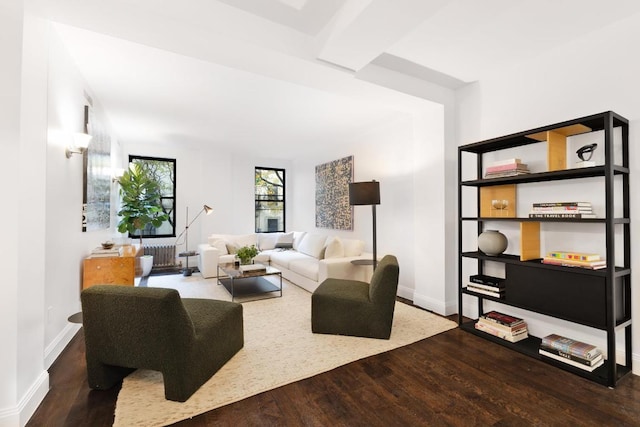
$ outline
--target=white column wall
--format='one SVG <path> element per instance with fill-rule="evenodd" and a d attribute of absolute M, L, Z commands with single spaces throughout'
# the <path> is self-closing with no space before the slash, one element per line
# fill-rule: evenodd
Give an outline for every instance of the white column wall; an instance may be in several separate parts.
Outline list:
<path fill-rule="evenodd" d="M 563 47 L 506 71 L 502 74 L 461 89 L 458 94 L 458 105 L 457 128 L 459 144 L 464 144 L 605 111 L 612 110 L 630 120 L 631 215 L 632 271 L 640 271 L 640 258 L 636 256 L 640 239 L 640 196 L 634 185 L 640 172 L 640 152 L 637 147 L 638 128 L 640 124 L 640 98 L 632 95 L 640 91 L 640 66 L 629 47 L 639 43 L 637 29 L 640 19 L 637 15 L 588 35 Z M 578 339 L 588 340 L 604 347 L 604 339 L 601 333 L 550 318 L 523 313 L 532 319 L 530 329 L 537 335 L 563 331 Z M 633 292 L 632 313 L 636 323 L 640 317 L 639 276 L 635 274 L 632 281 Z M 640 374 L 640 329 L 636 327 L 633 331 L 634 373 Z M 621 345 L 620 341 L 618 345 L 620 357 Z"/>
<path fill-rule="evenodd" d="M 19 174 L 20 132 L 21 65 L 22 57 L 23 1 L 7 0 L 0 9 L 0 50 L 3 55 L 0 70 L 0 91 L 3 95 L 0 99 L 0 143 L 5 159 L 9 159 L 0 170 L 0 177 L 3 183 L 15 183 Z M 3 349 L 0 353 L 0 425 L 17 425 L 19 396 L 17 390 L 18 377 L 22 377 L 18 371 L 18 279 L 19 251 L 11 248 L 19 248 L 19 229 L 15 226 L 6 226 L 3 235 L 4 249 L 0 258 L 0 267 L 3 272 L 3 294 L 0 300 L 0 335 L 3 341 Z M 10 209 L 11 203 L 5 203 L 0 211 L 0 221 L 4 224 L 18 224 L 19 208 Z M 18 185 L 5 185 L 4 196 L 6 201 L 19 200 L 21 191 Z"/>

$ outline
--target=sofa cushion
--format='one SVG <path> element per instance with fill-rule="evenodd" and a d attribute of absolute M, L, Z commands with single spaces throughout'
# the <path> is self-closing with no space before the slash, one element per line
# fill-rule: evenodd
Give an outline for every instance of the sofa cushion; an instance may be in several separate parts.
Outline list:
<path fill-rule="evenodd" d="M 296 260 L 300 259 L 311 258 L 304 254 L 300 253 L 296 251 L 269 251 L 270 255 L 271 264 L 281 265 L 284 268 L 289 269 L 290 262 Z"/>
<path fill-rule="evenodd" d="M 279 238 L 284 233 L 259 233 L 257 237 L 258 243 L 257 247 L 260 251 L 274 249 Z"/>
<path fill-rule="evenodd" d="M 305 258 L 294 259 L 289 262 L 289 270 L 300 275 L 310 279 L 314 281 L 318 281 L 319 264 L 319 260 L 308 256 L 303 257 Z"/>
<path fill-rule="evenodd" d="M 293 248 L 294 236 L 294 232 L 289 232 L 291 233 L 284 233 L 278 236 L 278 238 L 275 245 L 276 248 L 289 249 Z"/>
<path fill-rule="evenodd" d="M 311 233 L 307 233 L 302 239 L 299 245 L 297 250 L 302 253 L 310 256 L 314 258 L 319 259 L 321 256 L 322 251 L 325 246 L 325 243 L 327 239 L 326 236 Z"/>
<path fill-rule="evenodd" d="M 245 246 L 257 245 L 257 235 L 254 233 L 251 234 L 230 236 L 232 244 L 233 242 L 237 248 Z"/>
<path fill-rule="evenodd" d="M 305 235 L 306 235 L 306 232 L 293 232 L 294 236 L 293 245 L 293 249 L 298 250 L 300 243 Z"/>
<path fill-rule="evenodd" d="M 215 239 L 216 240 L 210 238 L 209 241 L 209 245 L 219 250 L 220 251 L 220 255 L 223 255 L 228 254 L 228 250 L 226 245 L 226 241 L 223 239 L 219 239 L 221 238 Z"/>
<path fill-rule="evenodd" d="M 324 255 L 324 259 L 339 258 L 344 257 L 344 248 L 341 239 L 337 237 L 333 237 L 328 240 L 328 243 L 325 248 Z"/>
<path fill-rule="evenodd" d="M 344 251 L 344 257 L 358 256 L 362 254 L 364 250 L 364 241 L 355 239 L 342 239 L 342 243 Z"/>

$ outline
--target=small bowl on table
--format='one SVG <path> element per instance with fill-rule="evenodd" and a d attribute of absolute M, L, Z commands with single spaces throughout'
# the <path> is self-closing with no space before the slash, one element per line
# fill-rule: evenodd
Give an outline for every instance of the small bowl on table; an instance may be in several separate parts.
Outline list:
<path fill-rule="evenodd" d="M 114 247 L 115 243 L 113 242 L 108 241 L 106 242 L 102 242 L 101 245 L 103 249 L 110 249 Z"/>

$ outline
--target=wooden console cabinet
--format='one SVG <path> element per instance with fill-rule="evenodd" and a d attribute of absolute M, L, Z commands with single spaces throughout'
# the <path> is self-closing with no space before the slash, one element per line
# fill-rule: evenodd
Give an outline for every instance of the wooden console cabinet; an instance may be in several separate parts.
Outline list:
<path fill-rule="evenodd" d="M 82 288 L 84 289 L 97 284 L 134 285 L 135 269 L 135 262 L 136 258 L 132 256 L 125 256 L 123 257 L 88 257 L 84 259 L 83 266 L 83 281 Z"/>

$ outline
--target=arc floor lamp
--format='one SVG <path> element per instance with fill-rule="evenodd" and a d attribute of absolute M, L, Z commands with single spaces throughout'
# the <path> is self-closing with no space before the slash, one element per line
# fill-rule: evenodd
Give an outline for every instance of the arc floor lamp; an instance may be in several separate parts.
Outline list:
<path fill-rule="evenodd" d="M 376 205 L 380 204 L 380 195 L 379 182 L 374 180 L 369 182 L 357 182 L 349 184 L 349 205 L 372 205 L 373 239 L 373 258 L 372 262 L 373 266 L 373 270 L 375 270 L 377 266 L 377 247 L 376 224 Z"/>
<path fill-rule="evenodd" d="M 185 251 L 179 253 L 178 256 L 186 258 L 186 265 L 183 274 L 186 276 L 190 276 L 192 272 L 188 265 L 188 261 L 189 257 L 197 255 L 195 251 L 189 251 L 188 244 L 188 232 L 189 228 L 204 211 L 208 215 L 212 213 L 213 209 L 207 205 L 203 205 L 203 207 L 193 219 L 189 223 L 189 209 L 187 205 L 186 210 L 186 226 L 184 230 L 180 233 L 176 239 L 176 245 L 180 244 L 180 239 L 184 234 L 185 238 Z"/>

